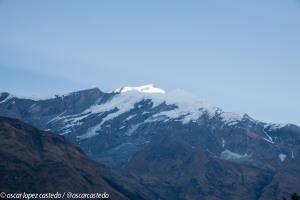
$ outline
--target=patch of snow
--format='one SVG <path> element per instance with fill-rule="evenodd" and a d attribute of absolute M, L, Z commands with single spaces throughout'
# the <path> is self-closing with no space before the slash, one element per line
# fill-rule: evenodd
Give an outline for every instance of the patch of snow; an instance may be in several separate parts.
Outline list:
<path fill-rule="evenodd" d="M 283 161 L 284 163 L 284 159 L 285 160 L 287 156 L 285 154 L 281 153 L 280 152 L 279 156 L 278 156 L 282 163 Z"/>
<path fill-rule="evenodd" d="M 155 88 L 153 84 L 148 84 L 150 85 L 145 85 L 137 87 L 127 87 L 129 86 L 119 88 L 114 91 L 116 93 L 122 93 L 126 92 L 135 91 L 143 93 L 165 93 L 165 91 L 159 88 Z"/>
<path fill-rule="evenodd" d="M 67 111 L 63 111 L 63 112 L 59 114 L 55 117 L 48 121 L 47 124 L 58 121 L 59 120 L 63 118 L 62 115 Z M 34 103 L 33 105 L 35 105 Z"/>
<path fill-rule="evenodd" d="M 295 157 L 294 156 L 294 152 L 292 150 L 291 155 L 293 160 Z"/>
<path fill-rule="evenodd" d="M 244 158 L 248 157 L 248 154 L 240 155 L 242 154 L 235 153 L 229 150 L 226 150 L 221 153 L 221 158 L 225 159 L 226 160 L 235 160 Z"/>
<path fill-rule="evenodd" d="M 225 146 L 225 141 L 226 140 L 222 139 L 222 145 L 223 149 Z"/>
<path fill-rule="evenodd" d="M 140 124 L 136 124 L 138 125 L 133 125 L 126 133 L 125 131 L 125 135 L 130 136 L 139 128 Z"/>
<path fill-rule="evenodd" d="M 274 142 L 272 137 L 266 132 L 264 130 L 265 135 L 269 138 L 263 138 L 264 140 L 272 144 L 276 143 Z"/>
<path fill-rule="evenodd" d="M 129 116 L 123 121 L 128 121 L 136 116 L 136 114 L 134 114 Z"/>
<path fill-rule="evenodd" d="M 123 129 L 127 126 L 122 125 L 119 129 Z"/>
<path fill-rule="evenodd" d="M 64 123 L 69 123 L 67 122 L 75 124 L 79 122 L 79 121 L 88 117 L 92 114 L 88 112 L 87 113 L 83 113 L 70 116 L 68 115 L 69 116 L 60 117 L 60 119 L 63 119 Z"/>
<path fill-rule="evenodd" d="M 156 119 L 160 120 L 162 118 L 166 118 L 165 121 L 166 121 L 174 119 L 181 117 L 181 122 L 184 124 L 191 122 L 196 122 L 203 114 L 207 114 L 211 119 L 215 115 L 219 108 L 211 106 L 205 102 L 200 100 L 196 97 L 185 92 L 181 90 L 176 90 L 176 91 L 168 93 L 164 96 L 164 102 L 169 105 L 176 105 L 177 107 L 175 109 L 158 113 L 152 116 L 152 119 Z"/>
<path fill-rule="evenodd" d="M 281 123 L 283 124 L 273 123 L 267 123 L 264 125 L 264 129 L 267 129 L 268 131 L 272 131 L 283 128 L 284 127 L 288 125 L 289 124 L 285 124 Z"/>
<path fill-rule="evenodd" d="M 235 125 L 240 122 L 243 118 L 244 115 L 246 115 L 242 113 L 228 112 L 224 112 L 222 113 L 221 113 L 220 117 L 221 117 L 223 122 L 229 126 Z"/>
<path fill-rule="evenodd" d="M 61 130 L 63 131 L 58 134 L 62 135 L 65 135 L 72 132 L 71 131 L 69 128 L 65 128 L 67 129 Z"/>
<path fill-rule="evenodd" d="M 67 125 L 64 126 L 64 128 L 71 128 L 75 126 L 79 126 L 82 125 L 82 122 L 76 121 L 72 122 L 74 121 L 69 121 Z"/>
<path fill-rule="evenodd" d="M 269 143 L 274 144 L 274 142 L 273 141 L 266 138 L 262 138 Z"/>
<path fill-rule="evenodd" d="M 97 130 L 98 132 L 101 128 L 102 124 L 101 123 L 93 127 L 90 127 L 85 134 L 78 136 L 77 137 L 78 140 L 81 140 L 90 138 L 95 136 L 98 135 Z"/>

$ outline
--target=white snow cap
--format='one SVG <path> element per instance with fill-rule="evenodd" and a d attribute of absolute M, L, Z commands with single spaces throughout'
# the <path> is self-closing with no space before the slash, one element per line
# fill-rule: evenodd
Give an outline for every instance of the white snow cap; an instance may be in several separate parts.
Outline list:
<path fill-rule="evenodd" d="M 145 85 L 137 87 L 129 87 L 127 86 L 119 88 L 114 91 L 116 93 L 121 93 L 133 91 L 144 93 L 160 93 L 164 94 L 165 92 L 165 91 L 159 88 L 154 87 L 154 85 L 152 84 L 147 84 L 149 85 Z"/>

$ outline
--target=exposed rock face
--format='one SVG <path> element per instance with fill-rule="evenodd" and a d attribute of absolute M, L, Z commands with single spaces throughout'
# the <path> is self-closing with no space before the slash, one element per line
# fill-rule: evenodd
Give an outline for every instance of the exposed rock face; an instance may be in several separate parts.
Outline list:
<path fill-rule="evenodd" d="M 143 93 L 139 91 L 104 93 L 97 89 L 76 92 L 46 100 L 37 100 L 21 99 L 2 93 L 0 108 L 0 115 L 15 117 L 43 129 L 52 131 L 65 136 L 71 141 L 77 145 L 92 158 L 97 161 L 124 172 L 129 173 L 146 187 L 151 189 L 160 199 L 235 199 L 279 199 L 283 196 L 289 196 L 289 193 L 300 191 L 300 130 L 298 126 L 289 124 L 283 125 L 265 123 L 253 119 L 246 114 L 228 113 L 218 108 L 210 106 L 182 92 L 169 94 L 159 93 Z"/>

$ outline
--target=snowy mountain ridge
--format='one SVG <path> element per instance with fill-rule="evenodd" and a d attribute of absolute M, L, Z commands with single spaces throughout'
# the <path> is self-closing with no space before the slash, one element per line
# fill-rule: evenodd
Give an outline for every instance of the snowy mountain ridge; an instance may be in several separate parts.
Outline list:
<path fill-rule="evenodd" d="M 104 103 L 93 105 L 81 113 L 74 116 L 66 116 L 62 117 L 58 116 L 50 121 L 52 122 L 55 120 L 64 120 L 65 123 L 69 124 L 64 131 L 64 133 L 68 133 L 73 126 L 79 125 L 81 121 L 93 114 L 101 115 L 101 114 L 109 112 L 105 117 L 103 117 L 101 122 L 95 126 L 90 128 L 87 133 L 77 138 L 84 139 L 92 137 L 98 134 L 98 132 L 107 121 L 112 120 L 125 113 L 129 112 L 137 107 L 137 110 L 143 106 L 138 104 L 144 101 L 148 101 L 151 106 L 150 110 L 154 109 L 163 104 L 170 106 L 175 106 L 171 109 L 169 109 L 158 112 L 152 113 L 145 122 L 146 123 L 158 121 L 166 122 L 174 120 L 175 121 L 179 121 L 185 124 L 192 122 L 196 122 L 201 116 L 206 115 L 210 118 L 212 118 L 217 115 L 221 117 L 223 122 L 228 125 L 234 125 L 243 119 L 245 114 L 239 113 L 224 112 L 219 108 L 213 106 L 182 90 L 176 90 L 168 93 L 156 92 L 161 90 L 153 87 L 153 85 L 147 85 L 145 86 L 127 88 L 129 87 L 123 87 L 123 89 L 117 89 L 118 93 L 111 97 L 111 99 Z"/>
<path fill-rule="evenodd" d="M 122 87 L 114 91 L 109 99 L 103 103 L 97 103 L 92 105 L 82 112 L 75 115 L 66 115 L 62 113 L 49 121 L 49 123 L 53 123 L 57 121 L 62 121 L 65 125 L 61 130 L 61 134 L 68 134 L 75 127 L 81 125 L 82 122 L 93 115 L 103 116 L 99 123 L 89 128 L 87 132 L 77 137 L 79 140 L 90 138 L 98 135 L 105 123 L 133 110 L 136 109 L 136 114 L 143 110 L 142 115 L 148 115 L 147 119 L 142 122 L 145 123 L 151 123 L 160 121 L 160 122 L 165 123 L 171 121 L 181 122 L 182 124 L 195 123 L 203 116 L 205 115 L 210 119 L 218 116 L 224 124 L 228 126 L 236 125 L 244 119 L 246 118 L 255 122 L 255 120 L 251 118 L 245 113 L 227 112 L 222 111 L 220 108 L 213 106 L 182 90 L 175 90 L 170 92 L 166 92 L 160 88 L 156 88 L 152 85 L 144 85 L 146 86 L 134 87 Z M 265 126 L 271 129 L 281 128 L 286 125 L 272 124 L 265 123 Z M 155 110 L 162 105 L 170 106 L 169 108 L 153 112 Z M 141 108 L 146 106 L 145 104 L 148 104 L 146 111 Z M 135 116 L 129 116 L 128 119 L 129 119 Z"/>
<path fill-rule="evenodd" d="M 245 113 L 225 112 L 220 108 L 213 106 L 182 90 L 176 90 L 169 92 L 165 92 L 163 89 L 157 88 L 152 84 L 135 87 L 122 87 L 117 89 L 111 93 L 104 93 L 110 95 L 106 101 L 101 101 L 101 98 L 81 112 L 74 114 L 68 114 L 64 111 L 53 117 L 49 120 L 47 124 L 52 124 L 61 121 L 64 125 L 61 129 L 61 134 L 69 134 L 76 126 L 80 126 L 83 122 L 93 115 L 102 116 L 100 122 L 93 126 L 85 133 L 77 137 L 79 139 L 86 139 L 96 136 L 102 128 L 105 123 L 127 113 L 131 112 L 133 110 L 141 115 L 147 115 L 147 116 L 143 123 L 151 123 L 161 121 L 159 122 L 166 123 L 172 121 L 181 122 L 182 124 L 195 123 L 204 116 L 206 116 L 210 119 L 217 117 L 227 126 L 232 126 L 236 125 L 245 119 L 249 119 L 255 123 L 255 120 L 251 118 Z M 1 93 L 0 104 L 13 99 L 18 98 L 8 93 Z M 285 124 L 264 123 L 265 128 L 272 130 L 284 127 Z M 55 95 L 55 98 L 64 98 L 72 95 L 75 96 L 82 91 L 72 92 L 67 94 L 59 95 Z M 36 109 L 34 103 L 29 110 Z M 162 109 L 158 108 L 164 105 L 166 108 Z M 38 101 L 38 99 L 33 99 L 33 101 Z M 96 89 L 100 91 L 99 89 L 95 88 L 90 90 Z M 132 115 L 127 118 L 133 117 Z M 52 97 L 48 99 L 54 99 Z"/>

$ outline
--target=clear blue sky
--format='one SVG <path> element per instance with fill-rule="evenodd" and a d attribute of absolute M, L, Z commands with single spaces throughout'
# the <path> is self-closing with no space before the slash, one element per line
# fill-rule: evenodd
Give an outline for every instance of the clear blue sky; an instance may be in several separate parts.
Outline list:
<path fill-rule="evenodd" d="M 235 111 L 246 112 L 257 119 L 269 122 L 290 122 L 300 124 L 300 0 L 215 0 L 175 1 L 155 0 L 143 1 L 139 0 L 75 1 L 54 0 L 44 1 L 28 1 L 1 0 L 0 5 L 0 90 L 22 95 L 44 95 L 96 86 L 105 91 L 109 91 L 124 85 L 141 85 L 151 83 L 166 90 L 181 88 L 227 111 Z"/>

